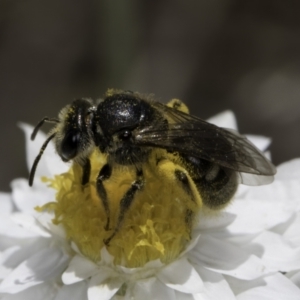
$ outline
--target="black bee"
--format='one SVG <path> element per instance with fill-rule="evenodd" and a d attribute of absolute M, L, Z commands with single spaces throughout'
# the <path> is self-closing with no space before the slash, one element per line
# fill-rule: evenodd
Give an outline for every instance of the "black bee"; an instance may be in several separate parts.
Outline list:
<path fill-rule="evenodd" d="M 109 90 L 103 100 L 96 106 L 91 100 L 85 99 L 75 100 L 60 112 L 58 119 L 45 117 L 35 128 L 30 138 L 34 139 L 43 122 L 54 122 L 56 125 L 43 145 L 31 169 L 28 185 L 32 185 L 36 168 L 45 148 L 50 140 L 54 140 L 56 151 L 64 162 L 72 160 L 81 165 L 83 170 L 82 185 L 86 184 L 89 180 L 91 167 L 89 157 L 96 146 L 103 153 L 107 154 L 107 162 L 99 172 L 96 182 L 97 191 L 107 215 L 107 222 L 106 229 L 109 230 L 109 222 L 110 208 L 108 196 L 103 183 L 111 177 L 114 167 L 119 166 L 133 166 L 136 171 L 136 178 L 120 201 L 120 210 L 117 224 L 111 236 L 105 241 L 107 245 L 119 229 L 125 214 L 134 200 L 136 193 L 141 190 L 146 183 L 143 173 L 143 164 L 148 161 L 151 154 L 158 149 L 166 150 L 163 155 L 158 155 L 156 163 L 158 167 L 161 160 L 167 159 L 173 161 L 176 156 L 176 163 L 181 167 L 174 170 L 174 177 L 188 194 L 191 189 L 187 175 L 191 178 L 195 184 L 205 207 L 216 210 L 223 208 L 231 199 L 237 188 L 238 183 L 257 185 L 272 182 L 276 169 L 254 145 L 243 136 L 232 130 L 220 128 L 187 113 L 187 108 L 181 101 L 174 99 L 167 106 L 135 92 Z M 187 223 L 192 214 L 191 210 L 187 212 Z M 183 173 L 182 168 L 187 171 Z"/>

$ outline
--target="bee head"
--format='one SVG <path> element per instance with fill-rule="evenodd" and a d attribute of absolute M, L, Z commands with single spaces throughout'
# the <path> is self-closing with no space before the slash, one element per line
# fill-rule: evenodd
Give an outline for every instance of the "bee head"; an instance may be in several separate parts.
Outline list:
<path fill-rule="evenodd" d="M 60 122 L 56 126 L 53 131 L 56 132 L 55 140 L 55 147 L 57 152 L 63 161 L 75 160 L 78 162 L 88 156 L 94 146 L 94 136 L 93 132 L 94 128 L 94 120 L 95 108 L 90 100 L 82 99 L 74 100 L 72 104 L 67 106 L 60 112 L 59 117 Z"/>
<path fill-rule="evenodd" d="M 43 153 L 49 142 L 54 139 L 55 148 L 62 160 L 66 162 L 70 160 L 74 160 L 81 164 L 86 157 L 90 154 L 94 146 L 94 136 L 93 136 L 95 108 L 90 100 L 82 99 L 74 100 L 71 105 L 68 105 L 61 110 L 58 119 L 45 117 L 45 118 L 41 120 L 35 128 L 31 136 L 33 141 L 39 129 L 45 122 L 56 123 L 56 125 L 51 132 L 49 136 L 42 146 L 39 153 L 36 158 L 31 169 L 29 179 L 29 185 L 32 185 L 36 168 Z"/>

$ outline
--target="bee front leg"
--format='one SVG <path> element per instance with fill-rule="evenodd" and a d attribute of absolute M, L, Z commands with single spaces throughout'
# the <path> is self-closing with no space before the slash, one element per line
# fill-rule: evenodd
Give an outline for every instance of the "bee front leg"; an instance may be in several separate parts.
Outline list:
<path fill-rule="evenodd" d="M 137 179 L 133 182 L 131 186 L 120 201 L 120 208 L 119 215 L 118 217 L 116 226 L 113 232 L 110 237 L 103 241 L 107 246 L 116 234 L 119 230 L 124 219 L 125 213 L 127 212 L 131 205 L 137 192 L 138 191 L 142 189 L 144 185 L 144 181 L 143 174 L 142 170 L 137 170 Z"/>
<path fill-rule="evenodd" d="M 101 169 L 97 178 L 96 185 L 97 192 L 101 200 L 105 210 L 107 217 L 107 222 L 105 226 L 105 230 L 109 230 L 110 222 L 110 210 L 109 203 L 106 190 L 103 184 L 104 181 L 110 178 L 110 177 L 112 173 L 112 169 L 110 165 L 109 164 L 105 164 Z"/>

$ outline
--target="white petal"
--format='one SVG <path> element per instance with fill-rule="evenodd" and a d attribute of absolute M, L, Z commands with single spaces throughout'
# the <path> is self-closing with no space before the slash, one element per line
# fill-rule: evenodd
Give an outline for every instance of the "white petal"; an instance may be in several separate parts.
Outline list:
<path fill-rule="evenodd" d="M 186 293 L 198 293 L 202 290 L 203 286 L 203 282 L 199 275 L 192 265 L 188 262 L 186 258 L 181 258 L 171 263 L 165 267 L 157 274 L 157 278 L 167 286 L 178 291 Z"/>
<path fill-rule="evenodd" d="M 65 272 L 63 273 L 62 277 L 62 281 L 66 284 L 72 284 L 81 281 L 90 277 L 98 272 L 98 266 L 94 263 L 86 258 L 79 255 L 75 255 L 69 263 L 69 265 Z"/>
<path fill-rule="evenodd" d="M 296 159 L 291 160 L 282 164 L 277 167 L 277 170 L 278 172 L 276 177 L 280 180 L 286 181 L 293 180 L 297 180 L 299 183 L 300 179 L 300 158 L 296 158 Z"/>
<path fill-rule="evenodd" d="M 0 278 L 1 280 L 5 278 L 10 273 L 13 268 L 7 264 L 6 265 L 6 261 L 10 259 L 14 254 L 20 250 L 20 246 L 14 246 L 6 249 L 2 252 L 0 254 Z"/>
<path fill-rule="evenodd" d="M 228 212 L 222 211 L 215 215 L 200 214 L 199 217 L 200 222 L 198 223 L 196 228 L 194 230 L 198 230 L 203 233 L 214 232 L 216 232 L 223 229 L 226 229 L 226 227 L 233 223 L 237 216 L 233 214 Z"/>
<path fill-rule="evenodd" d="M 62 286 L 54 300 L 69 300 L 67 299 L 74 300 L 87 300 L 87 283 L 83 281 L 78 283 L 66 286 L 67 285 Z"/>
<path fill-rule="evenodd" d="M 53 144 L 51 142 L 50 149 L 49 149 L 52 153 L 47 154 L 43 159 L 45 159 L 46 165 L 48 169 L 50 174 L 52 174 L 52 176 L 57 174 L 61 174 L 68 171 L 70 169 L 71 165 L 71 163 L 69 162 L 63 162 L 59 156 L 54 150 Z"/>
<path fill-rule="evenodd" d="M 300 224 L 300 213 L 297 213 L 297 214 L 292 217 L 294 218 L 291 218 L 290 222 L 287 222 L 273 228 L 273 231 L 278 232 L 276 233 L 282 234 L 283 237 L 296 247 L 300 247 L 300 236 L 299 232 Z"/>
<path fill-rule="evenodd" d="M 249 234 L 258 233 L 262 231 L 273 227 L 290 219 L 295 211 L 297 206 L 297 203 L 295 199 L 294 190 L 299 188 L 299 195 L 300 193 L 300 185 L 296 187 L 296 183 L 289 186 L 284 185 L 282 182 L 274 181 L 273 185 L 265 186 L 253 187 L 249 189 L 242 199 L 235 199 L 225 210 L 231 213 L 237 215 L 237 217 L 232 224 L 229 225 L 228 228 L 232 234 Z"/>
<path fill-rule="evenodd" d="M 277 167 L 277 173 L 275 176 L 275 180 L 272 185 L 254 188 L 249 189 L 247 195 L 246 193 L 246 198 L 253 198 L 257 197 L 263 200 L 264 198 L 268 201 L 287 201 L 289 202 L 294 201 L 298 201 L 299 197 L 300 185 L 299 187 L 300 179 L 300 159 L 296 159 L 289 162 L 283 164 Z"/>
<path fill-rule="evenodd" d="M 232 206 L 227 208 L 233 213 L 236 213 L 237 217 L 233 223 L 228 227 L 229 232 L 231 233 L 233 238 L 236 235 L 247 235 L 256 234 L 269 229 L 277 225 L 278 224 L 283 223 L 290 219 L 292 213 L 285 207 L 283 203 L 274 203 L 273 208 L 270 203 L 265 202 L 261 201 L 260 203 L 254 199 L 245 199 L 242 201 L 236 202 L 231 205 Z"/>
<path fill-rule="evenodd" d="M 34 207 L 43 205 L 54 200 L 56 191 L 53 189 L 46 186 L 46 184 L 41 182 L 37 183 L 32 187 L 28 186 L 28 181 L 24 179 L 16 179 L 11 182 L 12 193 L 12 197 L 14 202 L 16 206 L 21 212 L 25 212 L 34 213 Z"/>
<path fill-rule="evenodd" d="M 156 300 L 178 300 L 175 296 L 175 291 L 169 288 L 164 285 L 158 280 L 153 277 L 151 278 L 137 281 L 132 290 L 131 292 L 129 288 L 129 290 L 127 294 L 126 295 L 128 299 L 134 299 L 151 300 L 155 299 Z"/>
<path fill-rule="evenodd" d="M 181 257 L 185 256 L 185 254 L 192 250 L 198 243 L 198 241 L 200 237 L 201 234 L 200 231 L 193 231 L 192 236 L 192 240 L 187 244 L 185 248 L 181 253 L 179 257 Z"/>
<path fill-rule="evenodd" d="M 37 221 L 38 222 L 40 227 L 41 227 L 47 232 L 51 232 L 52 237 L 59 238 L 65 241 L 65 244 L 67 244 L 66 232 L 62 224 L 54 224 L 53 221 L 54 217 L 54 213 L 46 212 L 48 211 L 45 211 L 41 212 L 37 212 L 34 216 Z"/>
<path fill-rule="evenodd" d="M 47 136 L 40 131 L 37 135 L 35 139 L 35 141 L 31 141 L 31 137 L 30 139 L 31 133 L 32 133 L 34 128 L 32 126 L 25 123 L 19 122 L 19 126 L 23 131 L 25 134 L 27 162 L 28 170 L 30 170 L 37 155 L 41 146 L 45 140 Z M 40 175 L 39 174 L 39 170 L 46 169 L 43 162 L 41 161 L 39 165 L 39 169 L 37 169 L 36 174 Z"/>
<path fill-rule="evenodd" d="M 298 272 L 290 272 L 293 273 L 290 277 L 288 272 L 288 274 L 286 274 L 289 279 L 296 285 L 297 285 L 299 289 L 300 287 L 300 271 L 296 271 Z"/>
<path fill-rule="evenodd" d="M 36 236 L 37 235 L 33 233 L 23 229 L 19 227 L 16 223 L 12 221 L 11 216 L 11 214 L 13 210 L 13 204 L 11 195 L 6 193 L 0 193 L 0 218 L 1 222 L 0 231 L 0 235 L 7 237 L 21 238 L 32 237 Z M 2 238 L 0 243 L 3 242 L 3 238 Z"/>
<path fill-rule="evenodd" d="M 12 219 L 12 215 L 8 214 L 6 216 L 2 215 L 1 218 L 0 234 L 2 237 L 0 241 L 0 245 L 2 242 L 6 242 L 4 240 L 5 237 L 12 238 L 22 238 L 22 239 L 39 236 L 37 234 L 21 227 L 15 223 Z"/>
<path fill-rule="evenodd" d="M 25 260 L 29 257 L 47 247 L 48 247 L 49 241 L 45 239 L 37 238 L 29 238 L 31 239 L 22 240 L 22 242 L 20 242 L 18 246 L 16 246 L 9 248 L 2 252 L 1 257 L 1 264 L 5 266 L 10 269 L 14 269 L 15 268 Z"/>
<path fill-rule="evenodd" d="M 49 249 L 45 249 L 33 255 L 22 263 L 15 269 L 1 282 L 0 287 L 0 292 L 13 293 L 11 294 L 17 293 L 30 287 L 38 284 L 42 283 L 47 280 L 55 277 L 59 275 L 63 270 L 66 266 L 68 258 L 60 249 L 51 248 Z"/>
<path fill-rule="evenodd" d="M 133 274 L 143 274 L 144 277 L 152 277 L 155 273 L 156 275 L 157 270 L 164 266 L 164 265 L 161 261 L 157 259 L 158 260 L 154 260 L 147 263 L 142 267 L 136 268 L 128 268 L 120 266 L 117 267 L 119 273 L 123 273 L 128 275 Z"/>
<path fill-rule="evenodd" d="M 11 196 L 11 194 L 2 192 L 0 192 L 0 214 L 3 215 L 11 213 L 13 209 L 12 201 Z"/>
<path fill-rule="evenodd" d="M 235 300 L 235 297 L 230 287 L 225 279 L 222 275 L 212 271 L 206 269 L 200 266 L 194 265 L 195 268 L 204 282 L 204 286 L 203 291 L 199 294 L 199 298 L 195 298 L 197 299 L 210 300 L 220 300 L 218 299 L 227 300 Z"/>
<path fill-rule="evenodd" d="M 264 232 L 257 237 L 247 246 L 243 247 L 243 248 L 260 257 L 269 269 L 275 271 L 279 271 L 286 272 L 294 270 L 300 269 L 300 248 L 293 248 L 279 235 L 275 233 L 269 232 Z"/>
<path fill-rule="evenodd" d="M 177 291 L 175 291 L 176 299 L 177 300 L 193 300 L 198 299 L 197 295 L 195 294 L 188 294 Z M 203 298 L 200 299 L 203 300 Z"/>
<path fill-rule="evenodd" d="M 237 130 L 237 125 L 235 117 L 233 112 L 229 110 L 227 110 L 223 112 L 218 114 L 213 117 L 212 117 L 207 120 L 208 122 L 220 127 L 223 127 Z"/>
<path fill-rule="evenodd" d="M 266 150 L 271 143 L 271 139 L 267 137 L 262 136 L 252 135 L 247 134 L 246 136 L 259 150 L 264 151 Z"/>
<path fill-rule="evenodd" d="M 91 300 L 99 300 L 100 296 L 102 300 L 108 300 L 112 298 L 115 293 L 117 293 L 117 292 L 124 282 L 123 278 L 117 277 L 111 277 L 112 274 L 108 272 L 102 272 L 92 276 L 92 277 L 89 282 L 88 293 L 88 299 Z"/>
<path fill-rule="evenodd" d="M 296 300 L 300 299 L 300 289 L 295 285 L 287 278 L 278 272 L 276 275 L 268 276 L 263 278 L 256 282 L 256 284 L 251 288 L 239 294 L 237 297 L 238 300 L 251 300 L 255 299 L 264 300 Z"/>
<path fill-rule="evenodd" d="M 193 230 L 192 235 L 192 239 L 191 241 L 180 255 L 181 257 L 191 250 L 196 246 L 201 235 L 205 233 L 214 235 L 214 237 L 223 238 L 228 238 L 229 234 L 228 233 L 227 226 L 235 220 L 236 216 L 232 214 L 225 212 L 220 212 L 216 215 L 211 215 L 207 216 L 207 214 L 200 214 L 199 217 L 200 222 L 196 226 Z"/>
<path fill-rule="evenodd" d="M 101 250 L 101 261 L 106 265 L 108 265 L 113 264 L 114 258 L 107 250 L 106 247 L 103 247 Z"/>
<path fill-rule="evenodd" d="M 40 236 L 45 237 L 51 237 L 51 234 L 47 231 L 46 231 L 44 227 L 42 227 L 40 223 L 31 215 L 23 213 L 15 213 L 11 215 L 12 220 L 17 224 L 30 232 L 35 233 Z"/>
<path fill-rule="evenodd" d="M 32 287 L 29 288 L 16 294 L 8 294 L 4 296 L 0 299 L 3 300 L 52 300 L 57 291 L 57 287 L 52 284 L 48 284 L 44 283 L 45 284 L 40 284 L 36 286 Z"/>
<path fill-rule="evenodd" d="M 53 143 L 50 142 L 47 147 L 37 167 L 35 177 L 47 176 L 51 176 L 62 173 L 68 170 L 69 166 L 68 164 L 63 163 L 59 156 L 56 153 L 54 148 Z M 20 128 L 24 131 L 26 140 L 26 145 L 27 161 L 28 169 L 30 170 L 33 164 L 34 160 L 39 152 L 42 145 L 46 141 L 47 136 L 40 131 L 37 135 L 34 141 L 31 141 L 30 136 L 33 131 L 33 127 L 29 125 L 24 123 L 20 123 Z"/>
<path fill-rule="evenodd" d="M 267 269 L 260 259 L 243 250 L 239 247 L 237 247 L 227 242 L 215 239 L 213 237 L 206 235 L 201 235 L 198 244 L 189 254 L 189 256 L 193 263 L 201 265 L 210 270 L 225 274 L 228 274 L 235 277 L 248 280 L 256 278 L 268 273 Z"/>

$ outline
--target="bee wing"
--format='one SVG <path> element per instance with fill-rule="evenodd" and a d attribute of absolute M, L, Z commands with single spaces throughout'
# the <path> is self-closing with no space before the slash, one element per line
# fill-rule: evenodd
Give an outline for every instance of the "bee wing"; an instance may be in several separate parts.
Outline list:
<path fill-rule="evenodd" d="M 179 152 L 183 154 L 207 160 L 229 169 L 232 169 L 240 173 L 240 179 L 242 183 L 250 185 L 256 185 L 265 184 L 272 181 L 276 170 L 272 163 L 266 159 L 262 152 L 255 147 L 247 138 L 232 130 L 218 127 L 194 116 L 182 112 L 166 106 L 155 101 L 152 105 L 161 113 L 168 122 L 168 126 L 164 129 L 159 122 L 142 129 L 136 134 L 136 141 L 137 145 L 163 148 L 170 151 Z"/>

